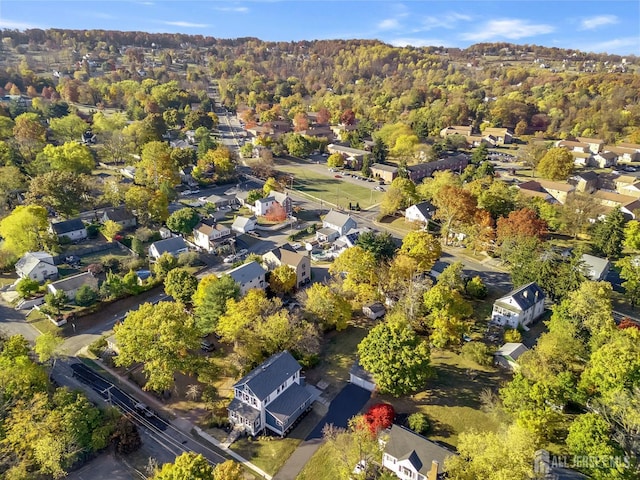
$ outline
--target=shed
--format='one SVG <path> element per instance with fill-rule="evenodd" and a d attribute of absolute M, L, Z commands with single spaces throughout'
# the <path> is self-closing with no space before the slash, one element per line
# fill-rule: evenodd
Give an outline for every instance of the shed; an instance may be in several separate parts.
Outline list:
<path fill-rule="evenodd" d="M 494 354 L 495 363 L 501 366 L 515 371 L 519 369 L 517 361 L 521 356 L 529 350 L 523 343 L 510 343 L 512 342 L 503 344 Z"/>

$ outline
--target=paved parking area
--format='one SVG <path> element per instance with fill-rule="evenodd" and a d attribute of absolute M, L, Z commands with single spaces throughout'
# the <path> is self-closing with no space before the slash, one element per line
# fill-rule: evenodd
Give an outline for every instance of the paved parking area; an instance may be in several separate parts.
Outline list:
<path fill-rule="evenodd" d="M 322 438 L 322 431 L 325 425 L 332 424 L 337 427 L 346 428 L 349 420 L 360 412 L 369 400 L 371 393 L 364 389 L 349 383 L 340 392 L 331 402 L 327 414 L 308 436 L 305 440 L 307 441 Z"/>

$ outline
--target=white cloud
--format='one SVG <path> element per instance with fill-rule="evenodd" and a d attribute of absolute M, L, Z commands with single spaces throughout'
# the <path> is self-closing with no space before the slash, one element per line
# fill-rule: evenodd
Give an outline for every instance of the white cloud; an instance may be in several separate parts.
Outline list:
<path fill-rule="evenodd" d="M 381 30 L 388 30 L 397 29 L 400 25 L 398 19 L 394 18 L 388 18 L 378 23 L 377 28 Z"/>
<path fill-rule="evenodd" d="M 248 13 L 250 8 L 246 7 L 213 7 L 214 10 L 222 12 L 243 13 Z"/>
<path fill-rule="evenodd" d="M 599 53 L 604 52 L 612 54 L 621 54 L 619 55 L 633 54 L 638 55 L 640 52 L 640 40 L 636 37 L 624 37 L 605 41 L 578 47 L 580 50 Z"/>
<path fill-rule="evenodd" d="M 422 30 L 429 30 L 437 28 L 442 28 L 453 29 L 460 21 L 471 21 L 472 17 L 471 16 L 454 12 L 449 12 L 439 16 L 428 16 L 423 18 L 421 22 L 422 26 Z"/>
<path fill-rule="evenodd" d="M 164 21 L 163 24 L 174 26 L 186 28 L 204 28 L 209 26 L 207 24 L 195 23 L 183 21 Z"/>
<path fill-rule="evenodd" d="M 442 46 L 446 46 L 450 45 L 450 42 L 440 39 L 434 39 L 416 38 L 407 37 L 403 38 L 399 38 L 393 39 L 388 42 L 395 47 L 402 47 L 411 46 L 415 47 Z"/>
<path fill-rule="evenodd" d="M 22 30 L 39 28 L 38 26 L 24 22 L 16 21 L 9 20 L 0 18 L 0 28 L 5 29 L 11 29 Z"/>
<path fill-rule="evenodd" d="M 601 15 L 582 19 L 580 26 L 580 30 L 590 30 L 598 28 L 602 26 L 611 25 L 618 23 L 618 18 L 614 15 Z"/>
<path fill-rule="evenodd" d="M 545 24 L 532 24 L 525 20 L 517 19 L 500 19 L 489 21 L 475 31 L 461 35 L 461 39 L 480 42 L 501 40 L 499 39 L 517 40 L 523 38 L 546 34 L 553 32 L 556 28 L 551 25 Z"/>

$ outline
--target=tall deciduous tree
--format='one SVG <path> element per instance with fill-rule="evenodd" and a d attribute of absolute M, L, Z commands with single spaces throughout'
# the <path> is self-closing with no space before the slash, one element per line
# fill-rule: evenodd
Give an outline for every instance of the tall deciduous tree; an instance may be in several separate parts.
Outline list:
<path fill-rule="evenodd" d="M 176 211 L 169 216 L 166 221 L 167 227 L 173 231 L 189 235 L 193 232 L 194 227 L 199 223 L 200 217 L 195 209 L 187 207 Z"/>
<path fill-rule="evenodd" d="M 157 189 L 164 181 L 171 185 L 177 185 L 180 181 L 177 166 L 171 157 L 171 149 L 168 144 L 160 141 L 152 141 L 145 144 L 142 150 L 141 159 L 136 165 L 136 180 L 139 184 L 153 187 Z"/>
<path fill-rule="evenodd" d="M 75 141 L 80 141 L 82 134 L 88 129 L 88 124 L 76 114 L 70 114 L 60 118 L 52 118 L 50 121 L 50 128 L 54 136 L 57 140 L 62 142 Z"/>
<path fill-rule="evenodd" d="M 533 437 L 527 430 L 513 424 L 506 430 L 499 432 L 479 432 L 473 431 L 462 433 L 459 438 L 458 447 L 459 455 L 450 457 L 445 463 L 445 470 L 451 479 L 462 480 L 472 480 L 476 479 L 497 480 L 508 478 L 525 480 L 533 477 L 533 459 L 537 446 Z"/>
<path fill-rule="evenodd" d="M 627 256 L 617 262 L 616 265 L 620 270 L 620 277 L 625 281 L 621 284 L 625 290 L 625 296 L 633 307 L 637 306 L 640 302 L 640 263 L 635 257 Z"/>
<path fill-rule="evenodd" d="M 277 295 L 283 295 L 291 292 L 295 289 L 297 281 L 297 275 L 294 269 L 284 264 L 279 266 L 270 272 L 268 281 L 270 290 Z"/>
<path fill-rule="evenodd" d="M 115 338 L 119 346 L 119 352 L 115 363 L 120 366 L 129 366 L 134 363 L 140 362 L 144 364 L 143 370 L 147 376 L 146 390 L 163 391 L 171 388 L 174 383 L 174 372 L 179 371 L 185 373 L 193 372 L 196 362 L 192 351 L 197 350 L 200 340 L 200 332 L 196 327 L 194 319 L 185 312 L 181 304 L 170 302 L 161 302 L 155 305 L 148 303 L 142 304 L 137 311 L 132 311 L 122 323 L 114 327 Z"/>
<path fill-rule="evenodd" d="M 171 296 L 178 301 L 184 304 L 190 303 L 198 285 L 198 279 L 187 270 L 183 268 L 175 268 L 168 272 L 164 282 L 165 292 L 166 294 Z"/>
<path fill-rule="evenodd" d="M 411 231 L 404 238 L 398 253 L 409 257 L 416 261 L 417 268 L 421 271 L 429 271 L 432 267 L 437 259 L 441 257 L 442 251 L 440 244 L 437 239 L 427 232 L 419 231 Z"/>
<path fill-rule="evenodd" d="M 343 290 L 354 295 L 361 300 L 366 301 L 370 300 L 375 297 L 377 284 L 379 277 L 376 268 L 377 263 L 373 254 L 356 245 L 342 252 L 335 260 L 329 268 L 330 273 L 337 276 L 345 276 L 343 284 Z"/>
<path fill-rule="evenodd" d="M 623 242 L 625 237 L 624 229 L 626 220 L 620 208 L 614 208 L 603 220 L 599 220 L 593 227 L 592 238 L 594 245 L 597 250 L 608 258 L 613 259 L 619 257 L 622 251 Z"/>
<path fill-rule="evenodd" d="M 192 452 L 185 452 L 177 457 L 174 462 L 165 464 L 153 474 L 152 480 L 179 480 L 183 479 L 198 480 L 217 480 L 217 477 L 214 477 L 214 469 L 205 457 L 200 454 Z"/>
<path fill-rule="evenodd" d="M 394 257 L 397 247 L 393 238 L 390 233 L 386 232 L 365 231 L 361 233 L 356 241 L 356 245 L 373 254 L 377 261 L 387 261 Z"/>
<path fill-rule="evenodd" d="M 38 156 L 48 163 L 51 169 L 57 171 L 68 172 L 76 174 L 90 174 L 95 167 L 95 161 L 91 151 L 87 146 L 71 141 L 60 146 L 46 145 L 43 150 Z"/>
<path fill-rule="evenodd" d="M 339 331 L 347 328 L 347 322 L 351 319 L 352 311 L 350 303 L 339 294 L 332 291 L 329 286 L 317 283 L 315 283 L 304 291 L 304 309 L 316 318 L 322 325 L 325 330 L 333 328 Z"/>
<path fill-rule="evenodd" d="M 399 396 L 408 394 L 424 389 L 431 374 L 429 363 L 430 357 L 428 344 L 417 335 L 404 319 L 390 318 L 374 327 L 358 346 L 359 361 L 364 368 L 373 375 L 377 386 L 381 392 Z"/>
<path fill-rule="evenodd" d="M 433 198 L 433 204 L 438 208 L 433 218 L 441 222 L 441 231 L 446 245 L 449 244 L 451 234 L 457 233 L 472 222 L 477 208 L 477 200 L 472 194 L 460 187 L 445 185 L 437 191 Z"/>
<path fill-rule="evenodd" d="M 387 215 L 395 213 L 397 210 L 408 207 L 417 200 L 417 196 L 414 183 L 410 180 L 405 178 L 396 178 L 388 188 L 383 197 L 380 208 L 382 214 Z"/>
<path fill-rule="evenodd" d="M 36 177 L 31 181 L 25 199 L 27 203 L 50 208 L 63 217 L 67 218 L 77 214 L 84 205 L 88 204 L 92 188 L 92 182 L 89 176 L 68 171 L 52 171 Z"/>
<path fill-rule="evenodd" d="M 574 160 L 572 155 L 567 149 L 559 147 L 555 147 L 548 150 L 538 163 L 536 170 L 539 175 L 550 180 L 566 180 L 574 169 Z"/>
<path fill-rule="evenodd" d="M 498 243 L 503 243 L 506 239 L 513 238 L 521 239 L 527 237 L 533 237 L 542 238 L 547 230 L 546 222 L 538 217 L 535 211 L 528 208 L 523 208 L 512 212 L 506 217 L 498 218 L 496 231 Z"/>
<path fill-rule="evenodd" d="M 201 279 L 192 300 L 195 310 L 196 323 L 202 334 L 208 334 L 212 332 L 216 329 L 218 319 L 226 312 L 227 302 L 230 298 L 237 302 L 240 296 L 240 286 L 228 275 L 224 275 L 219 278 L 215 275 L 208 275 Z"/>
<path fill-rule="evenodd" d="M 41 150 L 45 143 L 46 129 L 40 120 L 40 117 L 35 113 L 22 113 L 15 119 L 15 123 L 13 129 L 13 135 L 19 147 L 20 152 L 26 159 L 30 160 L 34 159 L 37 152 Z"/>
<path fill-rule="evenodd" d="M 624 247 L 634 250 L 640 250 L 640 221 L 636 220 L 632 220 L 626 223 L 624 230 Z"/>
<path fill-rule="evenodd" d="M 42 249 L 47 242 L 48 217 L 47 210 L 40 206 L 31 205 L 16 207 L 11 214 L 0 220 L 0 236 L 5 239 L 1 248 L 17 256 L 21 255 L 28 251 L 37 251 Z"/>

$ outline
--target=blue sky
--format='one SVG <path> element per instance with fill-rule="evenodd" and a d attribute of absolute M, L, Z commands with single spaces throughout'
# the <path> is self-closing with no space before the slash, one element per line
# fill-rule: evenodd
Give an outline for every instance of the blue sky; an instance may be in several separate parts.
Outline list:
<path fill-rule="evenodd" d="M 132 30 L 154 32 L 176 32 L 207 35 L 220 38 L 253 37 L 273 41 L 362 38 L 379 40 L 395 45 L 466 47 L 474 43 L 503 41 L 522 44 L 532 44 L 597 52 L 640 55 L 640 0 L 579 0 L 496 1 L 456 0 L 442 1 L 412 0 L 401 2 L 388 1 L 310 0 L 283 0 L 224 1 L 218 0 L 183 1 L 171 0 L 83 0 L 0 0 L 0 28 L 50 28 Z"/>

